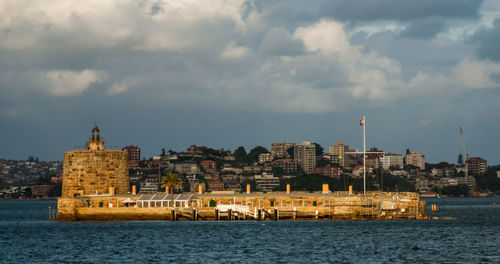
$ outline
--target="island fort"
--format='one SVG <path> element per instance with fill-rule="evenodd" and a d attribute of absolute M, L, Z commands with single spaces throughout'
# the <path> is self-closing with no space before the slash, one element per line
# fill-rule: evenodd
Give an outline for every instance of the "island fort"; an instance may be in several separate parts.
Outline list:
<path fill-rule="evenodd" d="M 85 150 L 74 150 L 64 153 L 62 196 L 58 200 L 57 220 L 198 220 L 242 220 L 246 219 L 261 220 L 341 219 L 427 219 L 425 201 L 420 201 L 418 193 L 404 192 L 368 192 L 364 194 L 355 194 L 350 186 L 348 191 L 331 192 L 328 184 L 323 184 L 323 189 L 316 192 L 300 192 L 292 191 L 289 183 L 284 192 L 251 192 L 250 184 L 246 186 L 246 192 L 222 191 L 206 192 L 201 184 L 196 192 L 171 194 L 167 192 L 160 192 L 144 194 L 137 194 L 135 185 L 130 187 L 127 152 L 119 150 L 108 150 L 104 148 L 105 143 L 100 136 L 99 128 L 95 124 Z"/>

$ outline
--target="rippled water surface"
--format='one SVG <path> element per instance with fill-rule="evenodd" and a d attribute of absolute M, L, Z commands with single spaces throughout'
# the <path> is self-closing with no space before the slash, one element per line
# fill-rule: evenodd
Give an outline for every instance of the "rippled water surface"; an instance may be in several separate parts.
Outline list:
<path fill-rule="evenodd" d="M 500 198 L 449 198 L 445 199 L 427 199 L 428 209 L 433 202 L 441 206 L 441 216 L 454 216 L 455 220 L 385 221 L 298 221 L 262 222 L 252 221 L 230 222 L 180 222 L 158 221 L 122 222 L 59 222 L 47 221 L 49 206 L 56 206 L 56 201 L 0 201 L 0 263 L 500 263 Z"/>

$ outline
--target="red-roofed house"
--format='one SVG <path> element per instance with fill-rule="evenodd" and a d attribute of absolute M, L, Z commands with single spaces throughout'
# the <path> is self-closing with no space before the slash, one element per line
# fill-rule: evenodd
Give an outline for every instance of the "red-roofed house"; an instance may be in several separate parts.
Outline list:
<path fill-rule="evenodd" d="M 216 162 L 212 160 L 204 160 L 200 162 L 200 166 L 205 170 L 211 170 L 209 169 L 215 170 L 216 168 Z"/>
<path fill-rule="evenodd" d="M 224 183 L 220 181 L 208 181 L 207 184 L 208 185 L 207 188 L 208 191 L 223 191 L 224 189 Z"/>

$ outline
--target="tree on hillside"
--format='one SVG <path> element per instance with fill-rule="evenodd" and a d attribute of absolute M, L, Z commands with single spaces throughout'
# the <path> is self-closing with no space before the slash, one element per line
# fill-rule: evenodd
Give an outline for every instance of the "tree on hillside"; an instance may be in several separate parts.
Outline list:
<path fill-rule="evenodd" d="M 454 186 L 452 185 L 444 187 L 441 191 L 441 193 L 444 195 L 457 196 L 465 196 L 467 195 L 469 191 L 469 187 L 467 185 L 463 184 L 461 184 Z"/>
<path fill-rule="evenodd" d="M 408 170 L 406 171 L 413 170 L 420 170 L 420 168 L 414 165 L 410 164 L 406 164 L 405 166 L 404 164 L 404 170 Z"/>
<path fill-rule="evenodd" d="M 260 154 L 270 153 L 265 147 L 259 146 L 257 146 L 251 150 L 250 151 L 247 156 L 250 162 L 254 162 L 258 161 L 258 158 Z"/>
<path fill-rule="evenodd" d="M 207 147 L 202 150 L 203 154 L 207 156 L 220 156 L 220 152 L 219 151 L 212 148 Z"/>
<path fill-rule="evenodd" d="M 316 162 L 316 167 L 323 167 L 329 165 L 336 167 L 340 166 L 339 165 L 335 163 L 333 163 L 329 160 L 324 158 L 320 159 Z"/>
<path fill-rule="evenodd" d="M 243 146 L 239 146 L 234 152 L 234 156 L 236 160 L 236 161 L 241 162 L 247 162 L 248 159 L 246 150 L 245 149 Z"/>
<path fill-rule="evenodd" d="M 496 171 L 488 169 L 485 174 L 479 175 L 474 175 L 475 179 L 476 179 L 477 187 L 482 191 L 491 191 L 493 192 L 500 191 L 500 180 L 497 176 Z"/>
<path fill-rule="evenodd" d="M 463 165 L 463 156 L 464 155 L 460 154 L 458 156 L 457 164 L 459 165 Z"/>

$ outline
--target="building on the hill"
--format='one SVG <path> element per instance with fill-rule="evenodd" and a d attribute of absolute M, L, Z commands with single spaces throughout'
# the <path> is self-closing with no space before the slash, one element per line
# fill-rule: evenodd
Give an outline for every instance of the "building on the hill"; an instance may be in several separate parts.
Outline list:
<path fill-rule="evenodd" d="M 329 152 L 331 161 L 343 167 L 345 167 L 345 152 L 348 152 L 348 145 L 344 143 L 345 142 L 341 140 L 337 140 L 335 145 L 331 146 L 329 146 Z"/>
<path fill-rule="evenodd" d="M 190 185 L 190 192 L 193 193 L 198 193 L 200 190 L 200 186 L 201 188 L 202 193 L 206 191 L 206 185 L 205 183 L 195 182 L 191 182 Z"/>
<path fill-rule="evenodd" d="M 216 168 L 216 162 L 212 160 L 204 160 L 200 162 L 200 166 L 205 170 L 215 170 Z"/>
<path fill-rule="evenodd" d="M 325 165 L 327 166 L 321 167 L 317 167 L 313 169 L 313 173 L 319 174 L 328 177 L 340 179 L 341 170 L 339 166 L 333 166 L 329 164 Z"/>
<path fill-rule="evenodd" d="M 279 142 L 281 143 L 272 143 L 271 146 L 271 153 L 274 158 L 291 158 L 288 152 L 288 149 L 295 146 L 297 144 L 295 143 Z"/>
<path fill-rule="evenodd" d="M 305 173 L 312 173 L 314 168 L 316 167 L 316 150 L 315 145 L 307 141 L 305 141 L 301 144 L 299 144 L 294 147 L 294 155 L 295 159 L 300 166 L 301 166 Z"/>
<path fill-rule="evenodd" d="M 280 183 L 280 179 L 278 177 L 274 177 L 273 174 L 263 173 L 261 174 L 263 175 L 255 175 L 254 177 L 257 187 L 257 189 L 263 191 L 270 192 L 278 188 Z"/>
<path fill-rule="evenodd" d="M 278 167 L 282 168 L 284 173 L 286 174 L 293 173 L 297 171 L 297 163 L 295 160 L 288 158 L 284 158 L 286 159 L 280 159 L 273 161 L 273 167 Z"/>
<path fill-rule="evenodd" d="M 487 162 L 486 160 L 481 158 L 482 157 L 471 157 L 466 160 L 468 166 L 468 170 L 469 174 L 474 175 L 480 175 L 485 173 L 487 168 Z"/>
<path fill-rule="evenodd" d="M 398 168 L 403 168 L 404 164 L 403 163 L 403 158 L 402 154 L 390 153 L 386 153 L 384 156 L 380 157 L 379 158 L 379 166 L 387 170 L 391 167 Z"/>
<path fill-rule="evenodd" d="M 259 163 L 262 164 L 269 162 L 271 162 L 273 158 L 273 156 L 269 153 L 261 153 L 263 154 L 259 154 L 258 160 L 259 158 Z"/>
<path fill-rule="evenodd" d="M 208 191 L 224 191 L 224 183 L 220 181 L 208 181 L 207 184 L 208 185 L 207 188 Z"/>
<path fill-rule="evenodd" d="M 141 158 L 140 153 L 140 148 L 137 146 L 130 145 L 123 148 L 122 150 L 127 152 L 128 154 L 128 161 L 131 166 L 137 166 L 139 163 Z"/>
<path fill-rule="evenodd" d="M 422 153 L 418 152 L 411 152 L 405 156 L 405 165 L 412 165 L 417 167 L 421 170 L 425 170 L 425 157 Z"/>
<path fill-rule="evenodd" d="M 179 173 L 192 174 L 200 174 L 200 168 L 198 164 L 194 163 L 176 163 L 175 166 L 175 171 Z"/>

